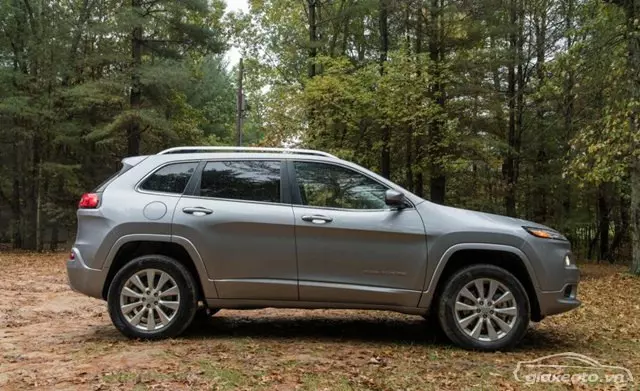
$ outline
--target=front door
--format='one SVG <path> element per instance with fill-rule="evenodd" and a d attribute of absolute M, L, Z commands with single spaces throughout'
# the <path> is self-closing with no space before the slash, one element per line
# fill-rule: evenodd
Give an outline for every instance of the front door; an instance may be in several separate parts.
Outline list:
<path fill-rule="evenodd" d="M 173 223 L 173 235 L 185 237 L 194 244 L 205 263 L 209 279 L 214 281 L 219 299 L 298 300 L 294 226 L 292 206 L 284 203 L 281 176 L 281 160 L 250 160 L 208 161 L 202 170 L 200 179 L 192 195 L 183 196 L 176 207 Z"/>
<path fill-rule="evenodd" d="M 389 187 L 366 175 L 343 165 L 313 161 L 294 161 L 293 165 L 294 179 L 294 198 L 297 204 L 293 208 L 295 220 L 300 300 L 333 303 L 357 303 L 415 307 L 418 303 L 425 276 L 427 256 L 426 237 L 421 217 L 412 206 L 396 211 L 385 204 L 384 193 Z"/>

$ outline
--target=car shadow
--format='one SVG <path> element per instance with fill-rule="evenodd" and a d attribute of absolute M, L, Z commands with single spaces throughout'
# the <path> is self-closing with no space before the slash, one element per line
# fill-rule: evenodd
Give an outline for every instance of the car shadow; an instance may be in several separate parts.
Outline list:
<path fill-rule="evenodd" d="M 393 317 L 389 318 L 347 314 L 343 316 L 235 316 L 226 315 L 222 313 L 207 319 L 194 321 L 180 338 L 191 339 L 244 338 L 248 337 L 269 340 L 335 341 L 340 342 L 349 341 L 365 343 L 382 343 L 416 345 L 429 345 L 445 347 L 454 347 L 442 331 L 420 316 Z M 529 330 L 515 351 L 536 351 L 561 350 L 566 351 L 579 346 L 579 341 L 575 341 L 571 334 L 555 329 L 539 329 L 533 326 Z"/>

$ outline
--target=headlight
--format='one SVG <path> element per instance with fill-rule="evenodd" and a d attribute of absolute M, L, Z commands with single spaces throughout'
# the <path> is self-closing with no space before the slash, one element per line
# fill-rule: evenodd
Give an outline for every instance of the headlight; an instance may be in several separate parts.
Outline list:
<path fill-rule="evenodd" d="M 569 254 L 565 255 L 564 260 L 566 268 L 567 267 L 571 266 L 571 259 L 569 255 L 567 255 Z"/>
<path fill-rule="evenodd" d="M 541 238 L 550 239 L 563 240 L 567 240 L 563 235 L 558 232 L 548 229 L 529 227 L 523 227 L 525 230 L 534 236 Z"/>

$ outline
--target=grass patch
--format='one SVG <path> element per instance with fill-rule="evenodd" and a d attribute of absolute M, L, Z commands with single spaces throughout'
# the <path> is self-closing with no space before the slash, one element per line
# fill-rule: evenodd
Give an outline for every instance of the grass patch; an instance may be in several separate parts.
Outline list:
<path fill-rule="evenodd" d="M 217 363 L 203 360 L 202 359 L 199 363 L 202 375 L 208 379 L 212 380 L 215 384 L 220 386 L 224 389 L 233 389 L 247 385 L 248 381 L 248 377 L 242 372 L 232 368 L 224 367 Z"/>

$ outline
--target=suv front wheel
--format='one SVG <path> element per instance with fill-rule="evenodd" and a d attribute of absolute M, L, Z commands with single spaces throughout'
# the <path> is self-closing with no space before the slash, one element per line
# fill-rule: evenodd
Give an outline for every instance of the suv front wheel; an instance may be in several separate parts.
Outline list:
<path fill-rule="evenodd" d="M 502 350 L 513 346 L 525 335 L 530 319 L 530 304 L 526 291 L 518 279 L 506 270 L 492 265 L 481 264 L 467 267 L 455 272 L 446 282 L 436 304 L 438 308 L 438 318 L 443 330 L 451 341 L 464 348 L 488 351 Z"/>
<path fill-rule="evenodd" d="M 193 320 L 197 307 L 197 291 L 194 279 L 189 271 L 180 263 L 172 258 L 160 255 L 148 255 L 133 259 L 122 268 L 115 276 L 110 285 L 108 293 L 108 308 L 112 322 L 124 335 L 130 338 L 151 339 L 159 339 L 176 336 L 183 332 Z"/>

